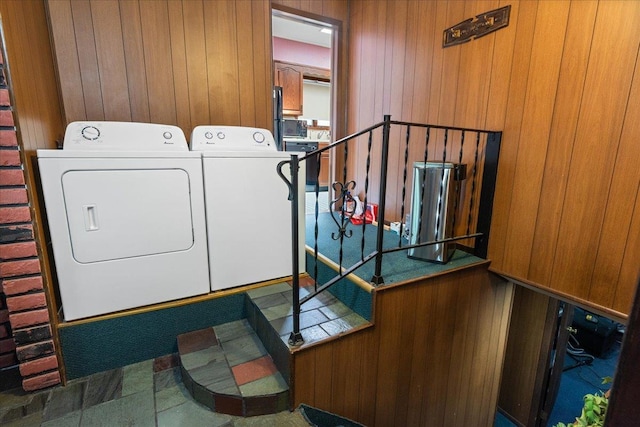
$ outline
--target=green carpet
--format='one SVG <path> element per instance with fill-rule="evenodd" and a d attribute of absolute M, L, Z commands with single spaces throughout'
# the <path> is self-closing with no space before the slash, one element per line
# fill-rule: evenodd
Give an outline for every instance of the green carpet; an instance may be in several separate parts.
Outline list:
<path fill-rule="evenodd" d="M 431 275 L 464 266 L 480 262 L 484 260 L 460 250 L 456 250 L 450 262 L 446 264 L 439 264 L 408 258 L 405 250 L 385 254 L 383 258 L 382 273 L 385 284 L 397 283 L 407 280 Z M 348 268 L 361 260 L 363 252 L 365 257 L 376 249 L 376 241 L 377 227 L 370 224 L 364 225 L 354 225 L 349 222 L 346 230 L 352 232 L 352 236 L 343 240 L 342 266 Z M 340 244 L 338 240 L 333 240 L 332 233 L 336 236 L 338 228 L 331 216 L 331 213 L 321 213 L 318 217 L 318 252 L 336 263 L 339 263 Z M 315 216 L 306 214 L 306 244 L 313 250 L 315 246 Z M 373 276 L 375 263 L 373 259 L 355 271 L 355 275 L 363 280 L 369 282 Z M 384 249 L 399 247 L 399 236 L 394 232 L 384 230 Z M 311 275 L 314 269 L 313 260 L 307 264 L 307 270 Z M 364 251 L 361 250 L 363 231 L 365 240 Z M 406 245 L 407 241 L 403 240 L 402 244 Z M 339 215 L 335 215 L 339 221 Z"/>

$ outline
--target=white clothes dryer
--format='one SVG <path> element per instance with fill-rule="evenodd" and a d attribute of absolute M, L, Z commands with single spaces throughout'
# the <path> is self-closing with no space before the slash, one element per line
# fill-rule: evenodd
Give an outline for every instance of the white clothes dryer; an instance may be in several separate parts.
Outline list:
<path fill-rule="evenodd" d="M 68 321 L 208 293 L 208 264 L 202 171 L 200 156 L 189 151 L 184 134 L 180 128 L 167 125 L 121 122 L 73 122 L 67 126 L 63 150 L 36 150 L 64 317 Z"/>
<path fill-rule="evenodd" d="M 211 290 L 218 290 L 292 275 L 291 222 L 291 204 L 288 199 L 289 191 L 287 186 L 277 173 L 277 164 L 284 160 L 290 160 L 292 153 L 277 151 L 274 139 L 270 131 L 257 128 L 225 126 L 198 126 L 193 130 L 190 143 L 191 150 L 202 154 L 209 251 L 209 261 Z M 305 236 L 304 229 L 304 184 L 305 170 L 302 164 L 298 175 L 301 183 L 299 194 L 299 236 L 300 248 L 299 259 L 300 271 L 304 271 Z M 282 172 L 290 177 L 290 169 L 286 164 Z"/>

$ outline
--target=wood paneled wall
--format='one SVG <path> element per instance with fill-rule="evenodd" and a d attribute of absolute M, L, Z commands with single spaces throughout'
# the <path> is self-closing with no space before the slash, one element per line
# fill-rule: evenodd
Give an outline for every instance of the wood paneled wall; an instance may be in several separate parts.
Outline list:
<path fill-rule="evenodd" d="M 304 403 L 351 418 L 370 427 L 401 426 L 493 426 L 513 290 L 513 286 L 487 272 L 486 266 L 479 266 L 410 284 L 376 289 L 374 326 L 363 331 L 294 353 L 294 382 L 295 404 Z"/>
<path fill-rule="evenodd" d="M 384 114 L 391 114 L 393 119 L 504 131 L 489 248 L 493 270 L 623 318 L 629 310 L 639 271 L 640 246 L 640 170 L 636 164 L 640 154 L 640 121 L 640 69 L 638 65 L 640 2 L 620 1 L 437 1 L 433 2 L 353 0 L 350 4 L 350 81 L 348 130 L 352 132 L 381 121 Z M 456 47 L 442 48 L 442 30 L 464 20 L 508 4 L 512 6 L 509 26 L 479 39 Z M 401 147 L 391 153 L 390 164 L 401 165 Z M 399 211 L 401 200 L 396 195 L 394 208 Z"/>
<path fill-rule="evenodd" d="M 272 73 L 271 10 L 269 2 L 244 0 L 232 1 L 134 1 L 95 1 L 58 0 L 47 1 L 66 121 L 81 120 L 109 120 L 151 122 L 179 125 L 188 137 L 193 127 L 205 124 L 243 125 L 272 129 Z"/>

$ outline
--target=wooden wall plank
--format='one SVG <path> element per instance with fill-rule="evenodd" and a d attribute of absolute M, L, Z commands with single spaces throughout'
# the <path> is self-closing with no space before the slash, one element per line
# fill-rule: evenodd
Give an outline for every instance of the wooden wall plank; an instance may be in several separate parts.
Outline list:
<path fill-rule="evenodd" d="M 55 51 L 56 68 L 59 77 L 64 113 L 68 121 L 85 120 L 86 114 L 77 47 L 75 37 L 73 18 L 71 8 L 71 2 L 67 0 L 51 1 L 47 3 L 49 18 L 57 24 L 52 26 L 51 35 Z"/>
<path fill-rule="evenodd" d="M 549 283 L 558 234 L 558 230 L 563 202 L 562 196 L 566 189 L 567 171 L 569 167 L 571 153 L 573 149 L 580 104 L 584 87 L 584 83 L 597 7 L 597 1 L 571 2 L 564 47 L 566 52 L 571 52 L 571 55 L 563 55 L 559 76 L 555 110 L 552 122 L 546 156 L 545 167 L 533 239 L 533 245 L 527 278 L 537 283 Z"/>
<path fill-rule="evenodd" d="M 142 31 L 150 115 L 150 121 L 154 123 L 171 124 L 177 124 L 174 77 L 171 64 L 171 45 L 170 34 L 166 30 L 169 26 L 169 14 L 166 2 L 151 2 L 141 1 L 140 5 L 141 27 Z"/>
<path fill-rule="evenodd" d="M 516 168 L 513 178 L 513 191 L 511 197 L 511 206 L 507 231 L 503 268 L 518 277 L 525 277 L 528 271 L 531 250 L 536 222 L 536 217 L 527 213 L 537 211 L 552 118 L 555 105 L 558 78 L 563 49 L 563 41 L 565 37 L 566 24 L 570 3 L 563 1 L 546 1 L 539 3 L 530 62 L 523 114 L 521 120 L 518 151 L 516 161 Z"/>
<path fill-rule="evenodd" d="M 503 139 L 505 143 L 501 144 L 500 161 L 497 178 L 494 201 L 496 208 L 493 213 L 491 231 L 488 247 L 488 255 L 494 262 L 493 267 L 498 270 L 502 270 L 507 234 L 507 228 L 511 206 L 511 196 L 513 192 L 513 180 L 519 143 L 519 139 L 529 68 L 531 51 L 538 4 L 537 2 L 520 2 L 517 11 L 517 16 L 511 15 L 517 30 L 514 42 L 513 59 L 511 65 L 509 89 L 505 120 L 503 126 Z"/>
<path fill-rule="evenodd" d="M 634 208 L 626 246 L 617 287 L 616 286 L 613 305 L 613 309 L 623 313 L 629 313 L 631 310 L 631 304 L 637 288 L 632 283 L 637 283 L 640 279 L 640 274 L 638 264 L 638 259 L 640 259 L 640 239 L 637 237 L 640 236 L 640 187 L 635 195 L 635 204 Z M 626 197 L 632 197 L 631 194 Z"/>
<path fill-rule="evenodd" d="M 636 61 L 634 77 L 626 109 L 623 128 L 613 168 L 613 175 L 607 199 L 618 201 L 615 206 L 607 205 L 596 258 L 593 268 L 593 276 L 589 296 L 589 300 L 604 306 L 612 307 L 616 290 L 611 288 L 611 283 L 619 283 L 622 262 L 625 255 L 626 246 L 633 240 L 640 240 L 640 234 L 630 234 L 630 228 L 636 201 L 633 195 L 638 193 L 640 186 L 640 169 L 637 162 L 637 137 L 640 133 L 640 99 L 640 55 Z M 633 300 L 633 293 L 628 293 L 629 303 Z M 640 252 L 636 252 L 636 259 L 640 260 Z M 640 273 L 640 262 L 637 267 Z"/>
<path fill-rule="evenodd" d="M 192 125 L 190 111 L 189 88 L 185 43 L 185 23 L 182 6 L 182 2 L 168 2 L 167 4 L 169 19 L 169 30 L 171 46 L 170 62 L 166 65 L 171 67 L 173 74 L 173 83 L 175 92 L 176 120 L 177 125 L 183 129 L 191 129 Z M 187 140 L 191 136 L 186 133 Z"/>
<path fill-rule="evenodd" d="M 246 126 L 255 123 L 256 119 L 256 106 L 255 98 L 256 88 L 254 74 L 253 64 L 260 65 L 264 64 L 255 62 L 254 53 L 260 51 L 261 49 L 254 50 L 253 43 L 253 26 L 249 25 L 244 25 L 245 22 L 253 20 L 252 11 L 251 0 L 240 0 L 235 2 L 236 12 L 235 16 L 237 29 L 236 40 L 238 52 L 237 60 L 238 80 L 246 83 L 239 85 L 238 89 L 239 97 L 239 104 L 240 124 Z M 266 69 L 263 66 L 260 73 L 262 76 L 266 75 Z"/>
<path fill-rule="evenodd" d="M 147 86 L 147 81 L 144 52 L 139 2 L 136 0 L 129 1 L 119 2 L 121 21 L 122 37 L 124 44 L 124 49 L 128 87 L 128 94 L 131 113 L 131 120 L 137 122 L 150 122 L 149 100 Z"/>
<path fill-rule="evenodd" d="M 210 114 L 210 118 L 215 118 L 218 124 L 231 125 L 240 123 L 239 88 L 238 51 L 236 42 L 237 26 L 235 2 L 228 0 L 209 2 L 204 2 L 206 49 L 208 66 L 208 79 Z"/>
<path fill-rule="evenodd" d="M 93 23 L 91 11 L 92 6 L 90 2 L 79 0 L 71 0 L 71 9 L 75 34 L 75 38 L 78 51 L 77 55 L 80 69 L 83 94 L 83 100 L 86 112 L 86 120 L 105 120 L 103 104 L 103 97 L 101 91 L 101 84 L 97 56 Z"/>
<path fill-rule="evenodd" d="M 119 4 L 115 2 L 98 2 L 91 2 L 91 20 L 94 26 L 93 31 L 95 35 L 95 48 L 100 79 L 100 90 L 102 96 L 104 111 L 104 116 L 117 121 L 131 121 L 131 111 L 129 101 L 125 56 Z"/>
<path fill-rule="evenodd" d="M 255 111 L 254 124 L 248 125 L 271 129 L 273 126 L 273 106 L 272 90 L 273 76 L 272 57 L 271 53 L 272 49 L 272 43 L 271 32 L 259 31 L 262 28 L 271 28 L 271 10 L 269 6 L 266 2 L 255 2 L 251 1 L 253 29 L 252 33 L 253 53 L 254 62 L 248 65 L 253 71 L 252 81 L 254 82 L 254 94 L 253 102 L 255 106 Z"/>
<path fill-rule="evenodd" d="M 588 295 L 593 269 L 586 267 L 594 265 L 612 175 L 612 166 L 619 144 L 626 104 L 620 101 L 620 94 L 628 94 L 630 87 L 640 39 L 640 32 L 634 30 L 640 25 L 640 2 L 605 2 L 599 4 L 590 57 L 585 82 L 586 87 L 581 106 L 576 137 L 578 146 L 573 150 L 559 232 L 560 236 L 550 286 L 573 295 Z M 614 33 L 609 30 L 613 25 L 618 30 Z M 611 63 L 616 63 L 617 67 L 611 67 Z M 617 35 L 625 33 L 625 38 Z M 585 267 L 575 268 L 577 264 Z"/>
<path fill-rule="evenodd" d="M 190 114 L 193 126 L 204 125 L 215 123 L 210 120 L 210 112 L 208 82 L 208 67 L 214 65 L 208 63 L 206 48 L 204 6 L 202 1 L 187 1 L 183 3 L 183 11 L 185 23 L 185 44 L 187 67 L 187 77 L 189 84 L 188 88 L 189 92 Z"/>

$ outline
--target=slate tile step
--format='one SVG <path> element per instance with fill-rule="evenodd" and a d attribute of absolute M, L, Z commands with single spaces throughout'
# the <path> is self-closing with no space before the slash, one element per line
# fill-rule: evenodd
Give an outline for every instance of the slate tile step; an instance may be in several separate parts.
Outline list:
<path fill-rule="evenodd" d="M 185 387 L 196 401 L 208 407 L 213 411 L 230 415 L 247 416 L 274 414 L 289 409 L 289 389 L 287 384 L 260 340 L 245 319 L 183 334 L 177 337 L 181 371 Z"/>

